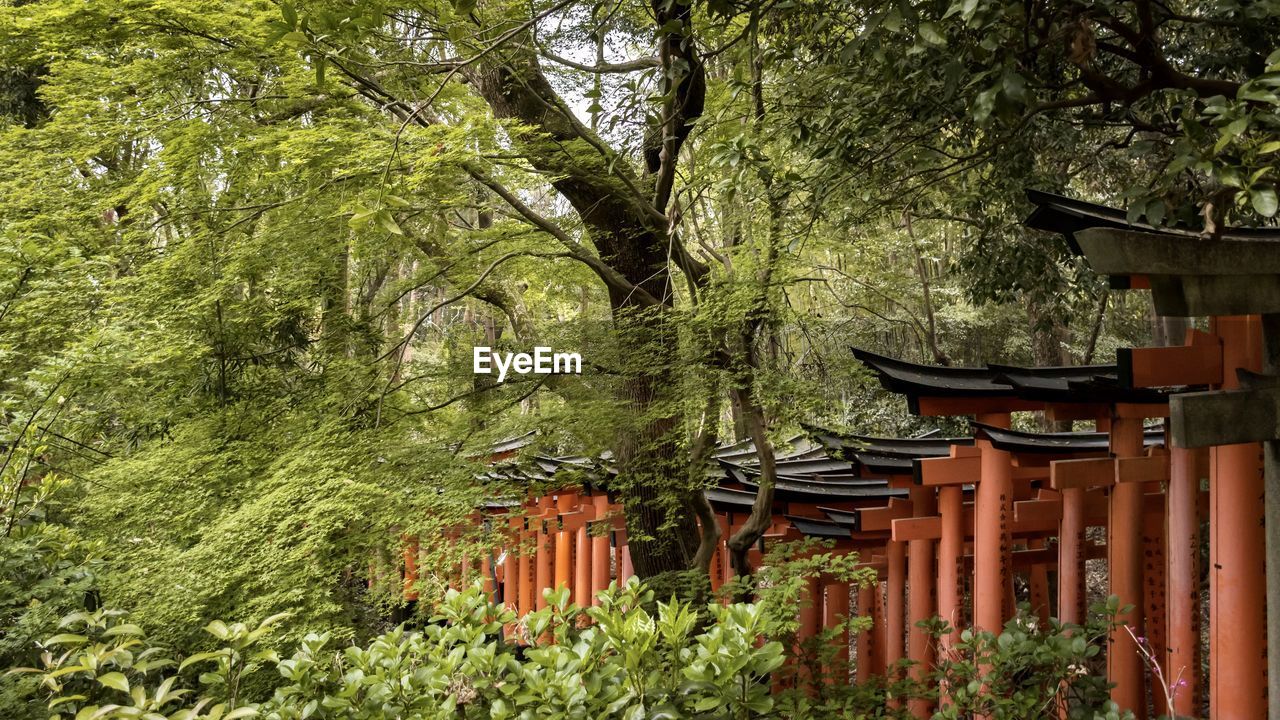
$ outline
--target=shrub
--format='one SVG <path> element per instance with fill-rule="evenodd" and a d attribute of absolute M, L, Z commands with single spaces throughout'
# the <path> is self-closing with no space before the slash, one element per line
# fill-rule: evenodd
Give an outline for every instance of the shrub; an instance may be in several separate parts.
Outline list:
<path fill-rule="evenodd" d="M 1133 714 L 1120 710 L 1110 699 L 1102 650 L 1120 603 L 1114 596 L 1106 603 L 1093 606 L 1085 626 L 1064 624 L 1052 618 L 1046 623 L 1039 620 L 1027 606 L 1020 607 L 1017 615 L 1007 623 L 999 635 L 970 629 L 961 632 L 959 642 L 949 649 L 940 650 L 931 688 L 915 688 L 915 692 L 927 692 L 936 697 L 942 687 L 947 700 L 934 716 L 935 720 L 948 720 L 978 716 L 999 720 L 1030 720 L 1047 717 L 1061 717 L 1071 720 L 1124 720 Z M 925 624 L 938 638 L 951 631 L 945 623 L 937 619 Z"/>
<path fill-rule="evenodd" d="M 581 609 L 568 603 L 568 591 L 546 593 L 550 606 L 519 621 L 511 611 L 491 603 L 478 588 L 449 592 L 429 625 L 417 632 L 400 628 L 363 647 L 335 648 L 327 634 L 309 634 L 291 657 L 282 660 L 254 648 L 270 630 L 274 618 L 256 627 L 211 623 L 208 628 L 225 646 L 175 663 L 160 647 L 148 644 L 142 629 L 117 612 L 78 613 L 64 619 L 64 632 L 46 641 L 39 674 L 50 695 L 52 717 L 77 719 L 220 720 L 255 717 L 273 720 L 580 717 L 656 718 L 748 718 L 765 716 L 774 707 L 767 678 L 784 660 L 782 644 L 764 639 L 768 630 L 763 610 L 754 604 L 708 605 L 703 615 L 681 602 L 658 603 L 650 614 L 651 595 L 636 582 L 605 592 L 600 607 Z M 273 663 L 285 682 L 269 697 L 254 703 L 238 696 L 239 681 L 260 663 Z M 520 646 L 511 635 L 529 642 Z"/>
<path fill-rule="evenodd" d="M 21 484 L 16 472 L 0 477 L 0 495 L 4 501 L 0 513 L 0 669 L 37 663 L 36 641 L 55 632 L 60 618 L 84 607 L 92 598 L 100 544 L 83 540 L 70 528 L 52 521 L 61 511 L 57 498 L 64 483 L 57 478 L 48 475 L 41 483 Z M 8 720 L 26 720 L 41 717 L 39 704 L 31 701 L 39 687 L 27 677 L 0 674 L 0 716 Z"/>
<path fill-rule="evenodd" d="M 37 668 L 21 668 L 9 674 L 32 678 L 47 691 L 49 716 L 61 720 L 426 720 L 438 718 L 684 718 L 695 719 L 907 717 L 901 703 L 886 703 L 889 694 L 898 699 L 947 696 L 935 720 L 983 715 L 998 720 L 1065 716 L 1074 720 L 1121 720 L 1126 717 L 1110 701 L 1099 655 L 1117 603 L 1095 608 L 1087 625 L 1040 624 L 1024 610 L 998 634 L 964 631 L 958 644 L 941 655 L 926 687 L 894 674 L 892 683 L 849 684 L 847 666 L 838 661 L 833 630 L 810 642 L 797 642 L 794 616 L 805 574 L 834 573 L 862 583 L 869 578 L 849 560 L 806 552 L 760 569 L 760 603 L 712 603 L 700 608 L 678 601 L 654 602 L 653 593 L 636 581 L 603 592 L 599 607 L 579 608 L 569 603 L 569 591 L 547 592 L 548 608 L 519 619 L 509 609 L 493 604 L 478 587 L 447 592 L 424 628 L 397 628 L 361 646 L 327 632 L 307 634 L 287 659 L 262 646 L 283 615 L 253 625 L 212 622 L 204 629 L 220 647 L 177 661 L 121 611 L 76 612 L 62 619 L 60 632 L 42 643 Z M 939 636 L 950 630 L 939 620 L 925 624 Z M 263 675 L 276 676 L 275 690 L 264 690 Z M 850 618 L 849 630 L 862 629 L 866 619 Z"/>

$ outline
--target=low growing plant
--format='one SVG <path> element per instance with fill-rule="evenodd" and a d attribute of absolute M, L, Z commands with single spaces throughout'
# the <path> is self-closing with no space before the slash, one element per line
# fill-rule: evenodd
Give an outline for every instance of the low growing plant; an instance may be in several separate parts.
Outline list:
<path fill-rule="evenodd" d="M 755 718 L 768 716 L 774 705 L 768 678 L 785 660 L 781 643 L 768 640 L 767 614 L 757 604 L 709 605 L 701 612 L 678 601 L 653 604 L 651 594 L 635 581 L 603 593 L 599 607 L 582 609 L 569 604 L 567 591 L 547 592 L 548 607 L 518 621 L 513 611 L 492 603 L 478 588 L 448 592 L 429 625 L 417 631 L 399 628 L 363 646 L 336 647 L 328 634 L 309 634 L 286 660 L 257 647 L 279 617 L 255 626 L 212 623 L 206 628 L 224 647 L 175 661 L 120 612 L 75 613 L 63 620 L 63 632 L 43 642 L 42 667 L 19 670 L 37 675 L 49 694 L 50 718 L 85 720 L 232 720 L 255 717 L 277 720 L 409 720 L 443 718 Z M 259 665 L 274 664 L 284 683 L 268 698 L 243 698 L 239 680 Z"/>
<path fill-rule="evenodd" d="M 940 655 L 929 688 L 907 680 L 851 685 L 833 631 L 811 642 L 797 642 L 793 611 L 806 599 L 791 586 L 807 572 L 851 572 L 858 583 L 868 580 L 858 568 L 809 552 L 762 569 L 760 603 L 712 603 L 700 608 L 678 601 L 658 602 L 638 580 L 604 592 L 597 607 L 579 608 L 569 602 L 569 591 L 546 592 L 547 608 L 523 617 L 492 601 L 479 587 L 447 592 L 424 627 L 400 627 L 360 647 L 326 633 L 308 633 L 286 659 L 264 645 L 283 616 L 254 624 L 211 622 L 205 629 L 219 647 L 178 659 L 120 611 L 75 612 L 62 619 L 60 632 L 41 643 L 38 667 L 13 670 L 8 674 L 34 678 L 47 693 L 47 717 L 59 720 L 429 720 L 448 718 L 688 718 L 692 720 L 778 718 L 882 718 L 903 716 L 906 699 L 943 696 L 934 720 L 983 716 L 999 720 L 1063 717 L 1073 720 L 1125 720 L 1111 701 L 1098 655 L 1118 603 L 1096 608 L 1085 627 L 1035 621 L 1025 609 L 998 634 L 964 631 L 959 642 Z M 247 677 L 279 676 L 273 691 L 257 691 L 263 682 L 245 683 Z M 939 637 L 950 629 L 937 620 L 927 624 Z M 852 617 L 847 628 L 856 633 L 865 622 Z"/>
<path fill-rule="evenodd" d="M 53 475 L 47 475 L 38 483 L 24 483 L 18 468 L 26 464 L 25 458 L 17 457 L 0 475 L 0 668 L 28 665 L 38 662 L 37 641 L 56 632 L 60 618 L 95 603 L 96 574 L 101 565 L 102 543 L 85 540 L 76 531 L 59 521 L 65 514 L 61 501 L 66 482 Z M 32 702 L 40 687 L 30 676 L 0 674 L 0 716 L 6 720 L 34 720 L 40 717 L 39 702 Z M 32 453 L 42 449 L 38 446 L 33 446 Z"/>
<path fill-rule="evenodd" d="M 949 648 L 940 647 L 932 688 L 917 689 L 941 700 L 933 720 L 951 720 L 979 716 L 999 720 L 1030 720 L 1051 717 L 1073 720 L 1126 720 L 1133 716 L 1112 703 L 1101 649 L 1120 609 L 1117 597 L 1091 607 L 1085 625 L 1064 624 L 1054 619 L 1044 623 L 1024 605 L 998 634 L 968 629 L 961 632 L 959 641 Z M 938 618 L 924 623 L 937 639 L 951 632 L 951 628 Z"/>

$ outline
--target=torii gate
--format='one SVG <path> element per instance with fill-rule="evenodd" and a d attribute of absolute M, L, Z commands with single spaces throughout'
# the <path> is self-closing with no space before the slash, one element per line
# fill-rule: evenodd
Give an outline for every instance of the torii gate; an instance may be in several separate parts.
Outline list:
<path fill-rule="evenodd" d="M 976 487 L 974 522 L 973 627 L 998 634 L 1012 613 L 1014 501 L 1032 499 L 1027 481 L 1045 471 L 1015 467 L 1012 454 L 992 441 L 992 433 L 1009 428 L 1014 411 L 1042 411 L 1054 419 L 1094 419 L 1108 434 L 1108 450 L 1115 458 L 1143 457 L 1143 419 L 1167 416 L 1167 394 L 1152 390 L 1128 388 L 1119 383 L 1117 366 L 1046 368 L 1018 368 L 999 366 L 976 368 L 940 367 L 915 364 L 854 348 L 855 356 L 875 371 L 886 389 L 906 395 L 911 412 L 921 415 L 974 415 L 979 429 L 975 449 L 957 447 L 946 463 L 955 468 L 950 483 L 937 483 L 941 518 L 953 517 L 939 541 L 940 567 L 949 568 L 963 540 L 963 516 L 958 492 L 961 485 L 972 481 Z M 1119 619 L 1141 634 L 1146 610 L 1143 606 L 1143 524 L 1144 488 L 1140 482 L 1120 482 L 1107 490 L 1108 560 L 1112 593 L 1134 607 Z M 1120 706 L 1143 718 L 1146 712 L 1142 657 L 1125 631 L 1118 628 L 1109 639 L 1108 676 L 1116 685 L 1112 695 Z M 1068 522 L 1060 532 L 1077 554 L 1069 559 L 1068 568 L 1080 563 L 1080 544 L 1069 538 L 1083 537 L 1084 490 L 1064 494 L 1061 516 Z M 949 573 L 940 582 L 939 612 L 951 615 L 957 612 Z M 927 706 L 912 707 L 917 716 L 927 712 Z"/>
<path fill-rule="evenodd" d="M 1280 243 L 1236 235 L 1212 241 L 1189 235 L 1098 228 L 1074 233 L 1077 241 L 1096 272 L 1130 278 L 1130 285 L 1150 285 L 1157 313 L 1176 316 L 1212 316 L 1209 336 L 1194 336 L 1185 348 L 1150 349 L 1137 356 L 1135 364 L 1143 370 L 1179 359 L 1194 362 L 1183 369 L 1217 389 L 1173 397 L 1171 423 L 1173 445 L 1180 449 L 1210 447 L 1210 542 L 1211 562 L 1210 683 L 1211 715 L 1221 717 L 1261 717 L 1268 704 L 1266 667 L 1270 666 L 1273 689 L 1270 700 L 1272 717 L 1280 716 L 1280 637 L 1266 643 L 1280 620 L 1280 572 L 1266 572 L 1267 540 L 1280 558 L 1280 513 L 1269 512 L 1272 523 L 1264 525 L 1264 506 L 1270 511 L 1280 503 L 1280 476 L 1268 478 L 1273 485 L 1264 489 L 1261 442 L 1279 439 L 1280 387 L 1276 385 L 1274 344 L 1280 337 L 1273 337 L 1266 369 L 1271 375 L 1263 377 L 1262 319 L 1257 313 L 1280 313 Z M 1153 378 L 1134 377 L 1134 383 L 1164 381 L 1156 372 Z M 1269 609 L 1272 617 L 1266 634 L 1263 630 Z"/>

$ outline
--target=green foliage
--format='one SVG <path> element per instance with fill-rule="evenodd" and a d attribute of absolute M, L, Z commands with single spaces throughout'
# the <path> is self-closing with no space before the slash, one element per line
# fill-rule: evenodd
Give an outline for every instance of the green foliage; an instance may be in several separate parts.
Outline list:
<path fill-rule="evenodd" d="M 256 418 L 252 407 L 237 407 L 234 421 L 222 415 L 185 426 L 172 441 L 105 465 L 97 472 L 104 486 L 90 490 L 82 504 L 86 525 L 112 548 L 113 571 L 103 578 L 103 593 L 151 622 L 165 641 L 187 649 L 203 645 L 196 629 L 210 617 L 243 618 L 291 611 L 285 637 L 296 640 L 308 631 L 325 629 L 342 638 L 367 637 L 383 628 L 385 609 L 399 605 L 400 598 L 370 595 L 367 585 L 370 561 L 399 551 L 399 536 L 388 527 L 436 539 L 470 512 L 483 488 L 470 488 L 469 466 L 421 447 L 389 445 L 378 434 L 323 425 L 311 428 L 288 417 Z M 430 545 L 433 558 L 444 548 Z"/>
<path fill-rule="evenodd" d="M 425 616 L 460 553 L 441 539 L 485 500 L 537 490 L 475 481 L 490 441 L 537 428 L 540 450 L 560 455 L 629 449 L 640 459 L 611 488 L 650 514 L 679 517 L 707 476 L 685 456 L 699 441 L 743 436 L 742 396 L 755 401 L 775 438 L 815 417 L 885 434 L 926 429 L 854 367 L 850 343 L 917 359 L 1061 364 L 1143 342 L 1147 304 L 1115 300 L 1096 316 L 1102 286 L 1056 239 L 1019 228 L 1026 184 L 1119 202 L 1151 221 L 1192 218 L 1211 203 L 1229 220 L 1257 222 L 1275 214 L 1275 3 L 1177 3 L 1180 18 L 1160 16 L 1165 55 L 1191 75 L 1239 84 L 1234 95 L 1177 87 L 1103 105 L 1055 106 L 1085 98 L 1084 76 L 1069 44 L 1105 22 L 1134 23 L 1133 2 L 1103 2 L 1029 17 L 1024 2 L 692 3 L 689 19 L 654 27 L 652 6 L 460 1 L 40 0 L 0 6 L 0 313 L 0 441 L 10 456 L 2 486 L 25 498 L 54 487 L 54 470 L 75 485 L 56 518 L 32 515 L 5 537 L 0 653 L 27 658 L 31 639 L 95 588 L 183 654 L 213 651 L 224 640 L 200 631 L 212 617 L 238 621 L 290 611 L 271 642 L 284 646 L 308 638 L 325 694 L 371 697 L 322 647 L 365 647 L 404 608 L 393 592 L 400 536 L 418 535 L 429 558 L 420 572 Z M 707 64 L 705 108 L 674 161 L 672 204 L 652 208 L 654 173 L 644 164 L 644 145 L 681 69 L 654 66 L 655 36 L 681 31 Z M 813 675 L 833 668 L 824 648 L 792 644 L 797 578 L 834 570 L 862 583 L 846 560 L 793 557 L 758 570 L 766 635 Z M 586 375 L 495 383 L 469 373 L 473 344 L 523 351 L 536 344 L 583 351 Z M 654 639 L 654 652 L 630 659 L 645 688 L 616 690 L 649 708 L 678 706 L 676 650 Z M 781 694 L 773 711 L 851 713 L 875 706 L 877 689 Z M 536 124 L 485 89 L 538 65 L 547 79 Z M 662 302 L 645 314 L 615 306 L 635 294 L 605 287 L 598 264 L 631 270 Z M 407 632 L 377 653 L 413 668 L 432 643 Z M 707 581 L 679 570 L 657 579 L 657 597 L 702 595 Z M 594 45 L 603 59 L 634 58 L 596 72 L 572 60 Z M 1095 68 L 1128 83 L 1142 73 L 1112 58 Z M 237 676 L 237 686 L 262 694 L 270 684 L 261 672 Z M 658 239 L 640 252 L 612 252 L 640 235 Z M 630 633 L 667 613 L 646 605 Z M 572 703 L 543 673 L 538 692 Z M 750 653 L 737 653 L 734 672 L 756 673 Z M 558 643 L 537 652 L 575 666 Z M 674 265 L 685 250 L 707 274 Z M 741 709 L 759 701 L 706 693 Z M 479 529 L 461 544 L 493 544 Z M 637 559 L 645 535 L 629 527 Z"/>
<path fill-rule="evenodd" d="M 164 646 L 152 643 L 141 627 L 128 621 L 126 612 L 111 610 L 70 614 L 59 623 L 63 632 L 42 641 L 41 668 L 17 668 L 10 673 L 37 675 L 50 697 L 48 705 L 50 719 L 95 717 L 111 719 L 162 718 L 169 720 L 233 720 L 257 715 L 255 708 L 240 699 L 241 678 L 259 668 L 259 662 L 274 659 L 274 652 L 257 650 L 246 655 L 269 631 L 280 616 L 269 617 L 253 629 L 239 623 L 229 626 L 217 620 L 204 629 L 223 645 L 217 650 L 189 656 L 179 663 L 167 656 Z M 195 683 L 188 677 L 203 667 Z M 186 678 L 180 673 L 194 667 Z"/>
<path fill-rule="evenodd" d="M 1019 720 L 1059 716 L 1077 720 L 1122 720 L 1133 716 L 1128 711 L 1122 712 L 1110 700 L 1105 663 L 1100 655 L 1120 604 L 1114 596 L 1106 602 L 1090 608 L 1089 621 L 1083 626 L 1063 624 L 1054 619 L 1044 624 L 1024 605 L 999 634 L 969 629 L 963 630 L 957 643 L 941 651 L 936 670 L 929 676 L 935 687 L 922 689 L 929 695 L 942 695 L 948 698 L 934 717 L 943 720 L 982 716 L 1000 720 Z M 937 619 L 923 624 L 939 639 L 951 631 L 946 623 Z"/>
<path fill-rule="evenodd" d="M 15 464 L 11 462 L 0 478 L 10 482 L 0 482 L 4 506 L 0 513 L 0 669 L 35 664 L 37 655 L 37 642 L 54 632 L 60 618 L 90 603 L 96 574 L 101 567 L 101 544 L 85 540 L 59 521 L 67 482 L 51 476 L 38 485 L 15 486 L 12 480 L 19 473 L 8 470 Z M 33 679 L 5 674 L 0 677 L 0 715 L 15 720 L 40 717 L 39 710 L 31 699 L 36 689 Z M 23 458 L 15 458 L 20 468 Z"/>
<path fill-rule="evenodd" d="M 782 644 L 788 658 L 775 675 L 776 685 L 790 689 L 776 693 L 779 714 L 783 717 L 867 717 L 885 709 L 886 691 L 880 683 L 856 684 L 852 682 L 849 647 L 841 648 L 841 643 L 872 627 L 870 618 L 851 614 L 802 641 L 799 637 L 801 609 L 816 602 L 809 592 L 810 584 L 823 580 L 833 580 L 848 583 L 855 598 L 858 589 L 876 584 L 876 571 L 861 566 L 857 553 L 832 553 L 830 541 L 807 540 L 773 545 L 752 578 L 737 577 L 720 591 L 727 596 L 753 593 L 767 616 L 770 637 Z"/>
<path fill-rule="evenodd" d="M 835 639 L 866 629 L 867 618 L 853 618 L 799 643 L 797 618 L 810 579 L 833 577 L 858 586 L 874 582 L 874 572 L 859 567 L 856 556 L 825 553 L 820 542 L 779 545 L 759 571 L 757 604 L 713 602 L 700 609 L 678 601 L 660 602 L 638 581 L 603 593 L 598 607 L 574 608 L 565 589 L 547 593 L 548 607 L 518 620 L 511 610 L 492 603 L 478 587 L 445 593 L 420 631 L 400 627 L 360 645 L 342 641 L 331 632 L 308 633 L 286 659 L 265 644 L 287 618 L 279 614 L 256 624 L 212 622 L 202 628 L 212 649 L 178 658 L 120 610 L 78 611 L 54 624 L 47 614 L 68 602 L 38 602 L 43 631 L 57 633 L 6 658 L 29 663 L 5 674 L 12 717 L 207 720 L 256 717 L 270 720 L 480 717 L 585 717 L 762 718 L 864 717 L 885 712 L 885 698 L 936 697 L 943 687 L 949 699 L 939 717 L 1034 718 L 1061 706 L 1072 719 L 1119 720 L 1097 659 L 1117 603 L 1095 608 L 1085 627 L 1038 624 L 1024 611 L 998 635 L 963 631 L 961 641 L 940 657 L 928 688 L 901 679 L 889 684 L 853 685 Z M 44 589 L 84 569 L 75 560 L 26 579 Z M 48 715 L 41 713 L 33 695 L 47 694 Z M 937 620 L 929 626 L 938 637 L 950 630 Z M 30 610 L 18 626 L 33 630 Z"/>
<path fill-rule="evenodd" d="M 142 716 L 181 720 L 257 717 L 271 720 L 490 717 L 750 718 L 772 716 L 768 677 L 783 662 L 783 649 L 778 642 L 763 640 L 769 631 L 767 616 L 757 604 L 709 605 L 701 612 L 679 602 L 657 603 L 655 614 L 645 609 L 653 598 L 636 582 L 603 594 L 601 606 L 584 610 L 567 603 L 568 592 L 548 593 L 549 607 L 522 619 L 516 632 L 530 644 L 521 646 L 504 637 L 503 627 L 515 624 L 514 613 L 488 602 L 478 588 L 449 592 L 421 632 L 399 628 L 364 645 L 337 649 L 330 634 L 308 634 L 291 657 L 280 659 L 256 647 L 279 618 L 270 618 L 255 627 L 211 623 L 205 630 L 221 644 L 217 650 L 189 656 L 177 664 L 120 613 L 109 611 L 71 615 L 62 622 L 64 632 L 46 640 L 39 675 L 55 717 L 137 718 Z M 252 703 L 239 694 L 240 679 L 262 664 L 273 663 L 284 683 L 271 696 Z"/>

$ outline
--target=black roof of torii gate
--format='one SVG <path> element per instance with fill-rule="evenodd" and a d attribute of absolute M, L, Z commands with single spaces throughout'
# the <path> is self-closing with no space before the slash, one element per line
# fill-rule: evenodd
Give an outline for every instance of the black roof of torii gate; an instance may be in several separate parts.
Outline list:
<path fill-rule="evenodd" d="M 1110 447 L 1109 433 L 1103 432 L 1079 432 L 1035 433 L 1002 428 L 983 423 L 971 422 L 976 435 L 987 439 L 998 449 L 1016 453 L 1043 454 L 1075 454 L 1093 452 L 1107 452 Z M 1144 445 L 1149 447 L 1163 445 L 1165 440 L 1163 426 L 1144 430 Z"/>
<path fill-rule="evenodd" d="M 1026 197 L 1036 207 L 1023 223 L 1026 227 L 1064 234 L 1076 255 L 1084 255 L 1074 236 L 1077 231 L 1093 228 L 1117 228 L 1167 235 L 1201 237 L 1201 230 L 1182 227 L 1155 226 L 1141 222 L 1129 222 L 1124 210 L 1043 191 L 1027 188 Z M 1230 227 L 1224 229 L 1218 236 L 1224 239 L 1245 240 L 1280 240 L 1280 228 L 1262 228 Z"/>
<path fill-rule="evenodd" d="M 1022 367 L 999 365 L 976 367 L 956 367 L 919 364 L 885 356 L 858 348 L 851 348 L 855 357 L 878 374 L 882 387 L 892 392 L 906 395 L 912 412 L 919 413 L 919 399 L 924 398 L 1004 398 L 1045 403 L 1167 403 L 1169 393 L 1163 390 L 1126 387 L 1120 383 L 1117 365 L 1062 366 L 1058 367 Z"/>

